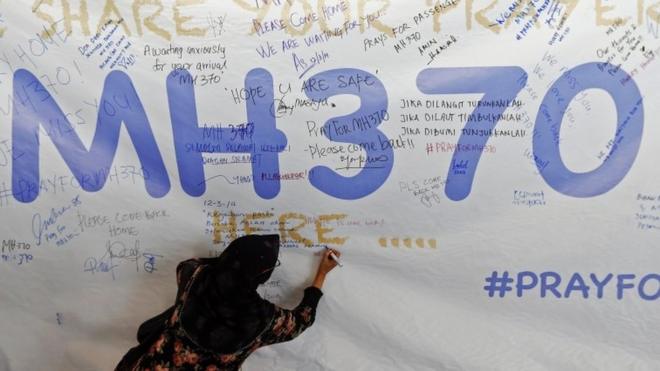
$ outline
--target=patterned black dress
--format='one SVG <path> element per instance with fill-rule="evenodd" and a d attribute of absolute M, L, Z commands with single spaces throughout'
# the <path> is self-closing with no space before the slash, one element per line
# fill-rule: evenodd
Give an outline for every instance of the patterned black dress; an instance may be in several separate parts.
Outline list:
<path fill-rule="evenodd" d="M 177 269 L 177 279 L 179 287 L 175 306 L 170 310 L 171 316 L 165 320 L 165 330 L 158 336 L 152 336 L 154 340 L 144 345 L 142 354 L 132 365 L 119 367 L 118 370 L 170 371 L 179 370 L 191 370 L 220 371 L 239 370 L 240 366 L 251 353 L 260 347 L 271 344 L 288 341 L 296 337 L 314 322 L 317 304 L 323 293 L 316 287 L 306 287 L 301 303 L 293 310 L 283 309 L 271 303 L 273 316 L 262 331 L 249 343 L 234 352 L 223 354 L 196 344 L 186 332 L 180 321 L 180 314 L 186 303 L 190 289 L 198 278 L 208 266 L 198 259 L 192 259 L 180 263 Z"/>

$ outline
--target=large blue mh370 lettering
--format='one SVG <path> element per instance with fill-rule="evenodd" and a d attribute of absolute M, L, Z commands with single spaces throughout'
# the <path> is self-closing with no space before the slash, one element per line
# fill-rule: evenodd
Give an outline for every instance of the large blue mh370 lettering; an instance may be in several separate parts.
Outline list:
<path fill-rule="evenodd" d="M 635 82 L 624 70 L 606 64 L 586 63 L 566 72 L 554 83 L 542 102 L 534 128 L 533 149 L 535 158 L 545 159 L 546 165 L 539 170 L 544 180 L 556 191 L 571 197 L 593 197 L 610 191 L 622 180 L 633 165 L 641 143 L 644 120 L 643 98 Z M 84 191 L 94 192 L 103 188 L 116 153 L 122 124 L 126 129 L 145 174 L 145 190 L 153 197 L 164 197 L 171 188 L 169 177 L 144 108 L 130 78 L 124 72 L 110 71 L 104 82 L 93 140 L 88 150 L 55 99 L 31 72 L 21 69 L 14 72 L 12 122 L 12 150 L 21 156 L 14 156 L 12 166 L 12 193 L 19 202 L 32 202 L 38 197 L 40 186 L 39 166 L 40 128 L 44 130 Z M 173 70 L 166 79 L 169 109 L 181 187 L 188 194 L 197 198 L 206 192 L 203 153 L 249 153 L 252 157 L 252 180 L 256 194 L 265 199 L 273 199 L 280 191 L 279 170 L 279 155 L 287 145 L 287 136 L 275 126 L 277 121 L 271 110 L 274 100 L 272 75 L 261 67 L 247 72 L 244 85 L 247 91 L 260 90 L 260 94 L 246 100 L 247 123 L 251 126 L 250 135 L 232 137 L 226 128 L 216 128 L 222 135 L 205 135 L 205 128 L 199 126 L 193 80 L 187 70 Z M 340 199 L 353 200 L 368 196 L 381 187 L 391 173 L 394 161 L 394 151 L 380 127 L 383 117 L 371 113 L 388 111 L 388 96 L 385 87 L 375 75 L 359 69 L 343 68 L 321 72 L 307 80 L 302 89 L 315 102 L 339 95 L 353 95 L 359 98 L 360 106 L 356 112 L 328 119 L 323 132 L 330 141 L 350 144 L 366 153 L 360 162 L 378 161 L 378 166 L 365 166 L 352 176 L 344 176 L 325 166 L 312 167 L 309 178 L 311 185 L 327 195 Z M 617 111 L 617 127 L 607 155 L 602 156 L 602 165 L 590 172 L 576 173 L 569 170 L 561 159 L 557 135 L 565 112 L 576 95 L 586 89 L 602 89 L 612 97 Z M 417 88 L 425 94 L 463 94 L 484 93 L 482 100 L 514 100 L 528 76 L 521 67 L 498 67 L 432 68 L 421 71 L 417 78 Z M 467 164 L 467 171 L 459 174 L 449 171 L 445 192 L 450 199 L 457 201 L 467 198 L 471 191 L 482 152 L 462 152 L 458 150 L 452 155 L 453 162 Z M 458 147 L 484 148 L 488 136 L 460 135 Z M 484 105 L 477 106 L 474 112 L 495 118 L 507 108 Z M 475 128 L 480 124 L 470 118 L 465 124 L 467 129 Z M 480 125 L 484 129 L 495 128 L 497 120 Z M 368 115 L 378 117 L 375 121 L 366 123 L 363 118 Z"/>

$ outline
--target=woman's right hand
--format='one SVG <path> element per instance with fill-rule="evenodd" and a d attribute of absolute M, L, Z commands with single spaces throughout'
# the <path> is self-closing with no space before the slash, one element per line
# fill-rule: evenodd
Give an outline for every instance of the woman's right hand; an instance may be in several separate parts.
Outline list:
<path fill-rule="evenodd" d="M 326 248 L 322 254 L 322 258 L 319 264 L 318 273 L 322 274 L 326 274 L 337 266 L 338 264 L 333 258 L 332 260 L 331 254 L 334 254 L 335 258 L 339 258 L 341 254 L 339 251 L 332 249 Z"/>
<path fill-rule="evenodd" d="M 313 285 L 314 286 L 320 289 L 322 288 L 325 278 L 328 272 L 335 268 L 339 264 L 331 258 L 331 253 L 335 255 L 338 259 L 341 254 L 339 251 L 332 249 L 326 248 L 322 255 L 322 258 L 319 264 L 315 279 Z"/>

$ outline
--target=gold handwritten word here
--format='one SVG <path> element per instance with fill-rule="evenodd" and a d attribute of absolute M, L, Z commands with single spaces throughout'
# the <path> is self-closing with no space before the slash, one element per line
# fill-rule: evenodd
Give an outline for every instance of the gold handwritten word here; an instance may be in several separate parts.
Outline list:
<path fill-rule="evenodd" d="M 71 3 L 76 0 L 35 0 L 32 6 L 32 12 L 39 18 L 48 23 L 42 36 L 46 37 L 56 32 L 59 23 L 63 23 L 64 30 L 67 34 L 72 33 L 74 21 L 79 23 L 84 35 L 91 35 L 88 7 L 88 0 L 77 0 L 78 9 L 72 10 Z M 161 15 L 164 8 L 161 0 L 133 0 L 131 10 L 135 25 L 135 30 L 131 30 L 127 22 L 120 23 L 127 36 L 133 36 L 133 31 L 139 36 L 143 36 L 145 28 L 157 35 L 171 41 L 172 33 L 158 24 L 170 24 Z M 194 17 L 182 15 L 183 8 L 188 7 L 192 8 L 196 5 L 204 4 L 207 0 L 175 0 L 172 6 L 176 35 L 199 37 L 205 37 L 207 32 L 208 28 L 196 28 L 185 24 Z M 122 19 L 126 20 L 128 15 L 126 10 L 120 11 L 114 0 L 105 0 L 100 18 L 96 24 L 96 32 L 100 32 L 101 28 L 107 23 L 118 23 Z M 57 21 L 51 12 L 59 6 L 62 13 L 63 22 Z M 150 13 L 143 15 L 141 11 L 145 6 Z M 102 2 L 94 0 L 90 3 L 94 5 Z"/>
<path fill-rule="evenodd" d="M 344 214 L 323 214 L 314 219 L 308 217 L 299 213 L 290 212 L 281 214 L 278 219 L 279 229 L 279 233 L 283 241 L 290 240 L 302 244 L 307 247 L 313 246 L 314 241 L 302 235 L 301 229 L 305 227 L 310 220 L 314 220 L 314 227 L 318 244 L 328 244 L 343 245 L 349 237 L 331 237 L 327 235 L 335 229 L 323 225 L 330 221 L 343 219 L 348 215 Z M 216 245 L 222 241 L 222 233 L 227 233 L 231 240 L 237 238 L 238 225 L 236 215 L 232 212 L 228 216 L 228 220 L 225 224 L 220 221 L 221 215 L 216 211 L 213 215 L 213 241 Z M 274 214 L 267 212 L 257 212 L 244 215 L 241 222 L 245 236 L 246 235 L 265 232 L 259 228 L 257 221 L 273 218 Z M 294 226 L 290 226 L 291 221 L 298 222 Z"/>

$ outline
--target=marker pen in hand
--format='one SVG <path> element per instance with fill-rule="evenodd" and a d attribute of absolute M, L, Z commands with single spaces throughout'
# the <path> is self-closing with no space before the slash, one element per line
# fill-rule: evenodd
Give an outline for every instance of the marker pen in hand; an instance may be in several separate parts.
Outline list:
<path fill-rule="evenodd" d="M 343 266 L 336 255 L 332 252 L 330 252 L 330 258 L 336 262 L 340 267 L 344 267 Z M 326 248 L 324 249 L 330 250 L 327 246 L 323 246 Z"/>

